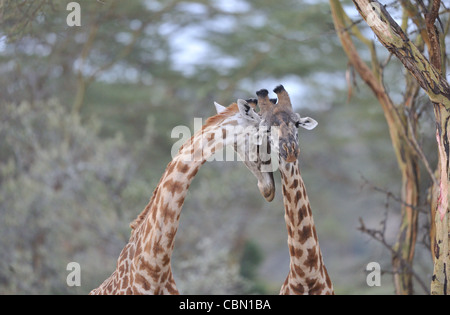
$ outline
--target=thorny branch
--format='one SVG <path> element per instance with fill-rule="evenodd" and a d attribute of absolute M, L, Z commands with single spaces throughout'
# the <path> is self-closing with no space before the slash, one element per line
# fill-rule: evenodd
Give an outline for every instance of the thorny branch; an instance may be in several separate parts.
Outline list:
<path fill-rule="evenodd" d="M 429 205 L 427 204 L 420 205 L 418 206 L 412 205 L 406 202 L 400 197 L 388 190 L 377 186 L 375 185 L 367 179 L 362 175 L 361 176 L 362 181 L 363 179 L 363 183 L 361 186 L 362 188 L 366 186 L 369 186 L 371 190 L 385 194 L 387 198 L 387 200 L 392 199 L 402 205 L 410 208 L 419 212 L 419 213 L 428 214 L 429 212 Z"/>
<path fill-rule="evenodd" d="M 414 270 L 407 260 L 402 258 L 394 248 L 386 241 L 384 228 L 381 230 L 371 229 L 366 227 L 362 218 L 359 218 L 360 226 L 358 230 L 368 235 L 380 243 L 386 248 L 394 255 L 396 255 L 401 262 L 403 266 L 405 266 L 407 272 L 413 276 L 425 292 L 429 293 L 429 287 L 428 289 L 425 283 Z M 397 274 L 401 272 L 395 271 L 389 271 L 393 274 Z M 385 226 L 385 222 L 381 224 Z"/>

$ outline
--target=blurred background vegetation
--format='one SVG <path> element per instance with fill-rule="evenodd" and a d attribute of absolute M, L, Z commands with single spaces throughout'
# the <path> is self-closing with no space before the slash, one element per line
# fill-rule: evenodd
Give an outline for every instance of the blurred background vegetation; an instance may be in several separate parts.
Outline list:
<path fill-rule="evenodd" d="M 214 101 L 227 105 L 239 98 L 253 97 L 256 90 L 283 84 L 289 92 L 296 110 L 317 120 L 320 125 L 312 132 L 300 131 L 301 168 L 311 202 L 323 255 L 337 294 L 392 294 L 393 290 L 389 250 L 358 230 L 360 217 L 370 227 L 385 228 L 386 242 L 394 242 L 399 223 L 399 173 L 382 109 L 370 91 L 355 75 L 352 80 L 347 60 L 335 32 L 328 1 L 288 0 L 269 1 L 233 0 L 186 0 L 78 1 L 81 6 L 81 27 L 69 27 L 66 22 L 68 1 L 4 1 L 0 2 L 0 207 L 0 294 L 85 294 L 97 286 L 112 273 L 121 250 L 130 237 L 129 224 L 147 204 L 168 162 L 172 145 L 179 139 L 171 139 L 171 129 L 178 125 L 193 127 L 194 117 L 206 118 L 214 114 Z M 192 185 L 183 209 L 172 264 L 179 291 L 188 294 L 226 294 L 252 293 L 277 294 L 288 272 L 289 257 L 279 174 L 276 174 L 277 195 L 273 203 L 266 203 L 259 193 L 254 178 L 239 161 L 206 163 Z M 432 271 L 426 228 L 429 224 L 428 215 L 421 214 L 420 226 L 424 228 L 419 236 L 414 269 L 427 283 Z M 424 109 L 419 139 L 431 161 L 436 163 L 433 114 Z M 404 84 L 402 67 L 393 60 L 389 69 L 389 91 L 401 100 Z M 366 283 L 366 264 L 379 261 L 384 272 L 380 288 L 369 288 Z M 68 287 L 66 265 L 73 260 L 81 265 L 81 287 Z M 429 186 L 428 176 L 423 176 L 424 188 Z M 350 11 L 352 1 L 342 1 Z M 428 103 L 427 97 L 418 97 L 423 104 Z"/>

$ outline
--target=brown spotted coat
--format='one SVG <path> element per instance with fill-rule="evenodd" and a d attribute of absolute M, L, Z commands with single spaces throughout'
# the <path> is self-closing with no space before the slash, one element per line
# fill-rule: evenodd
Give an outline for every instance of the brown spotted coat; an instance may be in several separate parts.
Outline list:
<path fill-rule="evenodd" d="M 290 256 L 290 266 L 289 273 L 281 289 L 280 294 L 287 295 L 291 294 L 302 295 L 330 295 L 334 294 L 333 286 L 323 261 L 312 213 L 305 186 L 300 173 L 298 162 L 288 163 L 281 161 L 280 165 L 280 169 L 282 180 L 282 190 L 285 209 L 285 218 L 288 234 L 288 244 Z"/>

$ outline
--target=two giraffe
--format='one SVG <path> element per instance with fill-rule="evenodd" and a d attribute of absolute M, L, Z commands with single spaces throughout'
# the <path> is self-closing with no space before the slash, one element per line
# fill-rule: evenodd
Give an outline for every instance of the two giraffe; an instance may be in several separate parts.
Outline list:
<path fill-rule="evenodd" d="M 233 132 L 228 132 L 236 126 L 255 127 L 260 123 L 260 117 L 248 103 L 239 99 L 236 105 L 236 102 L 224 110 L 216 105 L 221 113 L 208 119 L 203 127 L 186 143 L 181 147 L 178 153 L 168 165 L 148 205 L 131 225 L 133 231 L 129 241 L 119 256 L 116 269 L 110 277 L 103 282 L 99 288 L 93 290 L 90 294 L 178 294 L 171 270 L 170 262 L 182 207 L 190 184 L 202 165 L 218 150 L 227 145 L 233 145 L 240 152 L 245 152 L 249 145 L 247 137 L 236 137 Z M 262 160 L 253 161 L 247 158 L 243 161 L 258 180 L 258 186 L 263 196 L 270 202 L 274 196 L 275 188 L 272 172 L 261 172 Z M 221 141 L 215 140 L 216 136 L 222 137 Z"/>
<path fill-rule="evenodd" d="M 333 294 L 333 288 L 324 265 L 316 234 L 308 199 L 301 179 L 297 161 L 299 153 L 297 135 L 297 127 L 302 126 L 310 130 L 318 124 L 310 118 L 303 118 L 293 113 L 289 97 L 282 85 L 274 90 L 278 97 L 278 105 L 269 99 L 267 90 L 257 91 L 258 101 L 252 100 L 246 101 L 240 100 L 226 108 L 216 104 L 218 115 L 209 118 L 205 124 L 180 150 L 177 156 L 170 162 L 146 208 L 131 225 L 133 230 L 129 241 L 119 256 L 116 271 L 96 289 L 92 290 L 90 294 L 178 294 L 171 270 L 170 262 L 182 206 L 191 182 L 207 159 L 224 146 L 232 144 L 237 152 L 244 152 L 244 163 L 256 177 L 261 194 L 270 202 L 274 197 L 275 189 L 272 172 L 261 172 L 263 164 L 268 164 L 257 157 L 255 161 L 248 159 L 248 137 L 237 137 L 228 131 L 233 125 L 269 128 L 274 127 L 278 130 L 276 141 L 271 137 L 271 146 L 278 150 L 281 169 L 286 223 L 288 231 L 288 242 L 290 254 L 290 272 L 279 294 Z M 214 138 L 217 134 L 222 135 L 222 143 Z M 257 102 L 260 107 L 260 114 L 254 111 Z"/>

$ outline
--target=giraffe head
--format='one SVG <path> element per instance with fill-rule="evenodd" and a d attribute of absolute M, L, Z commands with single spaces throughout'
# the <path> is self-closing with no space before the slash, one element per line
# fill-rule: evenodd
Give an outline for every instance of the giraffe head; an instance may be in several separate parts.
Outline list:
<path fill-rule="evenodd" d="M 275 105 L 273 100 L 269 99 L 267 89 L 260 90 L 256 93 L 258 97 L 258 105 L 260 106 L 262 119 L 259 127 L 264 130 L 270 131 L 270 140 L 272 149 L 279 153 L 280 158 L 288 163 L 296 161 L 300 152 L 298 144 L 298 128 L 302 127 L 308 130 L 314 129 L 318 124 L 314 119 L 307 117 L 302 118 L 298 113 L 294 113 L 289 95 L 283 85 L 279 85 L 274 90 L 278 97 L 278 101 Z"/>
<path fill-rule="evenodd" d="M 263 144 L 258 144 L 253 140 L 261 122 L 261 116 L 255 112 L 256 101 L 250 100 L 247 101 L 240 99 L 236 102 L 228 107 L 215 103 L 218 114 L 210 119 L 224 118 L 220 125 L 223 135 L 224 145 L 231 145 L 240 157 L 243 162 L 258 180 L 258 188 L 263 197 L 269 202 L 273 200 L 275 195 L 275 186 L 270 157 L 265 159 L 259 154 L 263 149 L 259 146 Z M 270 150 L 270 147 L 264 150 Z"/>

